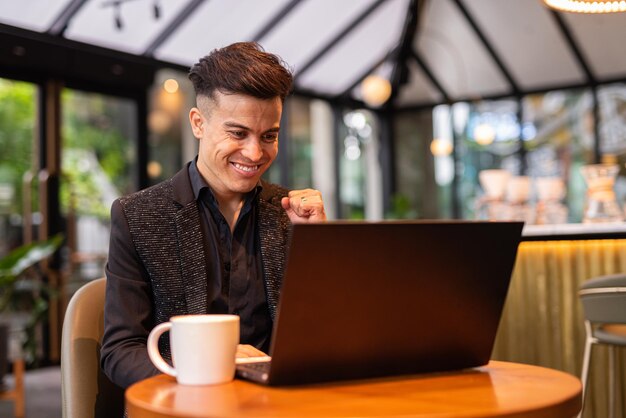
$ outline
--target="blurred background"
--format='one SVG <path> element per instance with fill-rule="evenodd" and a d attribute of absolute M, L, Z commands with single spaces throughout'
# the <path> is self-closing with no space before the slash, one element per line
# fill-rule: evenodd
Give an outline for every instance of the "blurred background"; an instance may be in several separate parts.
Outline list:
<path fill-rule="evenodd" d="M 53 291 L 43 295 L 47 305 L 34 337 L 14 330 L 18 344 L 33 337 L 37 346 L 28 358 L 31 364 L 58 364 L 62 316 L 70 296 L 85 282 L 102 276 L 109 240 L 109 208 L 114 199 L 170 177 L 195 155 L 197 147 L 186 117 L 195 100 L 186 72 L 204 54 L 233 42 L 254 40 L 289 63 L 295 75 L 295 93 L 285 102 L 278 158 L 266 178 L 291 188 L 320 188 L 331 219 L 523 219 L 529 224 L 582 223 L 587 189 L 581 167 L 601 163 L 615 165 L 614 182 L 615 200 L 620 212 L 626 196 L 626 59 L 623 43 L 626 38 L 626 13 L 589 14 L 558 12 L 539 0 L 25 0 L 0 2 L 0 257 L 22 245 L 43 240 L 60 233 L 65 239 L 60 252 L 33 276 Z M 21 291 L 41 296 L 41 289 L 25 282 Z M 505 172 L 506 184 L 496 178 Z"/>

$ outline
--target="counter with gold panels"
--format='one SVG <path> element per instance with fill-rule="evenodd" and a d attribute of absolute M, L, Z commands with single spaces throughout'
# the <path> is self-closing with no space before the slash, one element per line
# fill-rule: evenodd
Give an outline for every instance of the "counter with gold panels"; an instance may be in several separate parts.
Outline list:
<path fill-rule="evenodd" d="M 524 228 L 525 241 L 520 244 L 509 291 L 493 354 L 493 359 L 540 365 L 565 371 L 580 376 L 585 338 L 583 310 L 577 294 L 579 286 L 585 281 L 596 276 L 626 272 L 626 224 L 592 226 L 578 225 L 542 228 L 538 227 Z M 607 417 L 608 362 L 607 349 L 597 345 L 593 353 L 585 417 Z M 626 354 L 618 351 L 617 366 L 622 371 L 617 376 L 622 388 L 626 388 Z M 617 411 L 619 416 L 625 416 L 626 403 L 623 395 Z"/>

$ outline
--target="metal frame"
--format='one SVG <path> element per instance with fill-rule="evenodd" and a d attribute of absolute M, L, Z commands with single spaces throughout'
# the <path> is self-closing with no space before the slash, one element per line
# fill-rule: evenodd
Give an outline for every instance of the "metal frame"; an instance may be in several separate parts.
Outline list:
<path fill-rule="evenodd" d="M 332 39 L 316 51 L 308 61 L 304 63 L 295 76 L 296 80 L 307 71 L 332 49 L 353 30 L 357 27 L 370 15 L 379 7 L 384 4 L 385 0 L 377 0 L 366 9 L 343 29 L 336 37 Z"/>
<path fill-rule="evenodd" d="M 597 91 L 598 82 L 591 69 L 587 61 L 583 55 L 569 27 L 566 23 L 563 18 L 557 11 L 550 9 L 551 14 L 560 31 L 563 35 L 567 44 L 568 45 L 578 64 L 586 76 L 587 83 L 591 89 L 593 98 L 594 137 L 594 155 L 596 162 L 600 162 L 601 158 L 599 124 L 599 103 Z"/>
<path fill-rule="evenodd" d="M 164 30 L 159 33 L 157 37 L 153 40 L 143 53 L 144 56 L 151 57 L 153 56 L 155 51 L 165 40 L 169 38 L 182 23 L 189 18 L 194 11 L 205 1 L 203 0 L 191 0 L 170 23 Z"/>
<path fill-rule="evenodd" d="M 454 0 L 454 2 L 485 48 L 500 71 L 507 80 L 511 88 L 511 92 L 510 95 L 520 95 L 520 90 L 518 84 L 508 69 L 502 61 L 491 44 L 483 33 L 481 29 L 471 14 L 466 8 L 461 0 Z"/>
<path fill-rule="evenodd" d="M 307 0 L 291 0 L 288 4 L 284 6 L 281 10 L 262 27 L 252 38 L 254 41 L 258 42 L 269 33 L 279 25 L 279 23 L 299 5 Z"/>

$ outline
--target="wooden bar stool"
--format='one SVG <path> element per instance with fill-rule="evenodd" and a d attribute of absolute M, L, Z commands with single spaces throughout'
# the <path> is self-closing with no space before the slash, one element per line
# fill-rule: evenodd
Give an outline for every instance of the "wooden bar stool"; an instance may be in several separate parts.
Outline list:
<path fill-rule="evenodd" d="M 609 363 L 609 418 L 615 418 L 616 387 L 615 370 L 615 347 L 626 347 L 626 274 L 619 274 L 597 277 L 587 281 L 580 287 L 579 294 L 584 309 L 586 337 L 581 379 L 583 387 L 583 407 L 578 417 L 582 417 L 593 346 L 597 344 L 607 345 L 609 349 L 608 357 Z"/>
<path fill-rule="evenodd" d="M 25 417 L 25 401 L 24 378 L 25 365 L 23 359 L 16 359 L 13 363 L 14 386 L 6 391 L 0 391 L 0 400 L 12 400 L 14 403 L 14 412 L 16 418 L 21 418 Z"/>

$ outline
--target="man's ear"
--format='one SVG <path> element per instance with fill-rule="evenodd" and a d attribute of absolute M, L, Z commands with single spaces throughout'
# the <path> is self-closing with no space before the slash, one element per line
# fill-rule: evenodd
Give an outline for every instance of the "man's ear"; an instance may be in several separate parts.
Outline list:
<path fill-rule="evenodd" d="M 189 113 L 189 119 L 193 134 L 197 139 L 201 139 L 203 135 L 204 129 L 204 118 L 201 113 L 199 109 L 193 106 Z"/>

